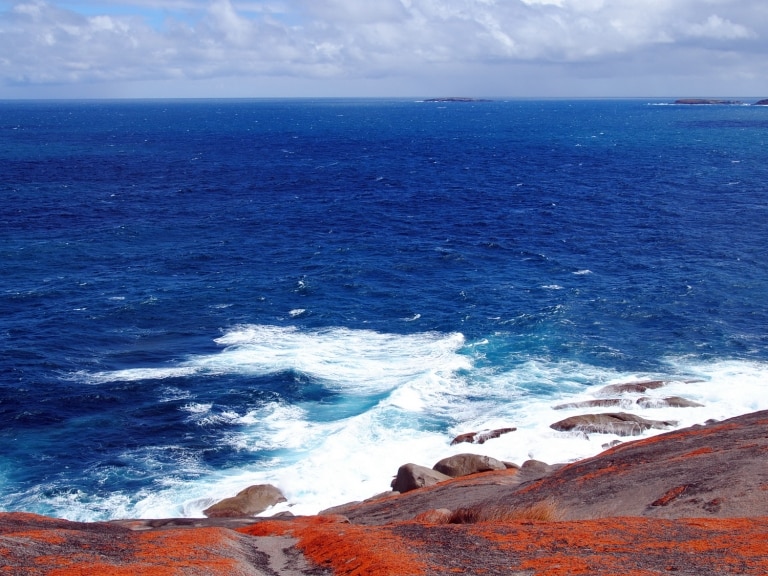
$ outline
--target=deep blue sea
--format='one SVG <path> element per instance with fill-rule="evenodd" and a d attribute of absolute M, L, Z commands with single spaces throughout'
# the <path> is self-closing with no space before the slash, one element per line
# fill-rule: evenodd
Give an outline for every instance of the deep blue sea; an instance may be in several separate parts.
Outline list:
<path fill-rule="evenodd" d="M 651 396 L 681 395 L 705 405 L 701 408 L 638 408 L 630 397 L 623 410 L 688 425 L 768 407 L 768 106 L 673 106 L 662 100 L 433 101 L 351 100 L 0 101 L 0 511 L 23 510 L 79 520 L 200 515 L 206 506 L 251 484 L 272 482 L 288 496 L 282 508 L 303 514 L 386 491 L 399 465 L 409 461 L 429 466 L 451 453 L 472 451 L 519 463 L 531 457 L 554 464 L 596 454 L 613 436 L 557 433 L 548 426 L 572 413 L 552 410 L 558 402 L 592 398 L 604 384 L 656 379 L 671 381 Z M 448 446 L 457 433 L 511 425 L 519 430 L 479 446 Z"/>

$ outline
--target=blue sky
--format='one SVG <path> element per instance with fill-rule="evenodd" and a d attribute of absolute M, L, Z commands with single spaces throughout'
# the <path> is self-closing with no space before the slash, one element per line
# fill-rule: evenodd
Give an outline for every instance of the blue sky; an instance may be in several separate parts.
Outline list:
<path fill-rule="evenodd" d="M 739 0 L 121 0 L 90 1 L 86 0 L 0 0 L 0 98 L 165 97 L 395 96 L 414 97 L 457 95 L 500 97 L 666 97 L 693 96 L 768 97 L 768 2 Z"/>

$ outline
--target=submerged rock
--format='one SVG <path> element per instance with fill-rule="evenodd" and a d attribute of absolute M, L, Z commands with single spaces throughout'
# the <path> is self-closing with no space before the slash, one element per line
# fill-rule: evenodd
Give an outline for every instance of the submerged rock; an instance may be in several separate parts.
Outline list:
<path fill-rule="evenodd" d="M 566 403 L 554 406 L 553 409 L 557 410 L 602 407 L 631 406 L 631 400 L 615 398 L 608 398 L 604 399 L 589 400 Z"/>
<path fill-rule="evenodd" d="M 488 440 L 497 438 L 504 434 L 516 431 L 515 427 L 511 427 L 507 428 L 502 428 L 491 430 L 486 430 L 478 432 L 470 432 L 458 435 L 451 441 L 451 445 L 455 445 L 461 443 L 467 443 L 482 444 Z"/>
<path fill-rule="evenodd" d="M 672 407 L 676 408 L 695 407 L 703 407 L 703 405 L 693 401 L 680 397 L 674 396 L 676 397 L 656 398 L 642 397 L 637 400 L 637 404 L 644 408 L 655 408 Z"/>
<path fill-rule="evenodd" d="M 650 389 L 657 389 L 666 385 L 667 381 L 656 380 L 658 381 L 649 381 L 607 385 L 597 391 L 597 396 L 609 396 L 617 394 L 636 393 L 644 393 Z"/>

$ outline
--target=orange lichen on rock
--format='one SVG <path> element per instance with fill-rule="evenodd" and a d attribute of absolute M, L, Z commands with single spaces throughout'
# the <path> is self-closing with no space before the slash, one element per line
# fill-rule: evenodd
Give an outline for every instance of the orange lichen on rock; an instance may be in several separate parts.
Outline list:
<path fill-rule="evenodd" d="M 508 552 L 511 559 L 519 559 L 510 566 L 515 570 L 533 570 L 536 576 L 567 576 L 573 574 L 598 574 L 647 575 L 683 569 L 700 573 L 711 573 L 716 566 L 717 573 L 768 574 L 768 518 L 655 520 L 643 518 L 612 518 L 599 520 L 547 523 L 521 523 L 506 525 L 473 525 L 470 530 Z"/>
<path fill-rule="evenodd" d="M 389 527 L 366 527 L 347 525 L 332 526 L 309 526 L 300 532 L 298 546 L 306 556 L 319 565 L 332 567 L 335 575 L 364 576 L 415 576 L 426 574 L 426 567 L 418 555 L 412 551 L 407 543 L 393 533 Z"/>
<path fill-rule="evenodd" d="M 611 465 L 607 465 L 581 475 L 576 481 L 580 484 L 591 481 L 605 475 L 615 476 L 623 472 L 628 469 L 628 466 Z"/>
<path fill-rule="evenodd" d="M 684 454 L 678 457 L 680 459 L 685 459 L 694 457 L 713 453 L 715 451 L 710 447 L 704 447 L 697 449 Z"/>
<path fill-rule="evenodd" d="M 231 531 L 219 528 L 199 528 L 192 530 L 173 530 L 138 533 L 137 549 L 135 553 L 136 562 L 140 565 L 155 565 L 169 562 L 184 573 L 195 567 L 204 567 L 212 573 L 228 574 L 234 572 L 238 562 L 227 553 L 238 545 L 234 535 Z"/>
<path fill-rule="evenodd" d="M 409 548 L 409 543 L 395 534 L 389 526 L 358 526 L 343 522 L 341 517 L 316 517 L 298 518 L 290 522 L 273 521 L 261 522 L 238 530 L 239 532 L 256 536 L 263 536 L 288 533 L 298 540 L 297 547 L 312 561 L 318 565 L 332 568 L 335 576 L 419 576 L 425 574 L 426 566 L 419 556 Z"/>
<path fill-rule="evenodd" d="M 687 489 L 689 487 L 686 485 L 680 485 L 682 486 L 677 486 L 671 489 L 666 492 L 660 497 L 651 503 L 651 506 L 666 506 L 674 500 L 681 496 Z"/>
<path fill-rule="evenodd" d="M 159 531 L 136 532 L 108 523 L 77 523 L 31 515 L 3 514 L 0 518 L 0 554 L 3 576 L 115 576 L 204 574 L 212 576 L 248 573 L 249 565 L 243 553 L 243 544 L 248 538 L 225 528 L 170 529 Z"/>
<path fill-rule="evenodd" d="M 60 521 L 46 529 L 33 525 L 4 526 L 0 514 L 0 576 L 90 576 L 225 575 L 273 573 L 275 569 L 256 564 L 259 538 L 290 533 L 305 556 L 337 576 L 423 576 L 454 573 L 491 574 L 523 573 L 535 576 L 609 575 L 644 576 L 677 571 L 704 574 L 716 573 L 755 576 L 768 574 L 768 518 L 706 518 L 669 520 L 634 517 L 605 518 L 596 520 L 542 522 L 529 520 L 495 521 L 459 525 L 404 522 L 378 526 L 364 526 L 345 523 L 341 517 L 315 517 L 264 521 L 236 530 L 219 527 L 173 528 L 136 532 L 106 524 L 79 524 Z M 315 569 L 309 568 L 301 574 L 319 574 Z M 38 541 L 29 537 L 35 534 L 43 538 Z"/>
<path fill-rule="evenodd" d="M 524 573 L 538 576 L 607 575 L 642 576 L 685 570 L 703 574 L 716 573 L 737 573 L 743 576 L 768 574 L 768 518 L 663 520 L 635 517 L 620 517 L 595 520 L 559 522 L 522 521 L 486 522 L 458 525 L 405 522 L 381 526 L 361 526 L 318 521 L 314 519 L 297 519 L 289 523 L 267 522 L 240 530 L 247 533 L 263 533 L 268 529 L 284 530 L 286 524 L 294 526 L 290 531 L 299 541 L 298 547 L 317 564 L 331 568 L 336 576 L 392 576 L 461 573 L 483 574 Z"/>
<path fill-rule="evenodd" d="M 340 515 L 321 515 L 323 516 L 290 517 L 287 519 L 262 520 L 250 525 L 237 529 L 238 532 L 252 536 L 272 536 L 293 535 L 308 526 L 314 526 L 333 525 L 349 523 L 348 519 Z"/>

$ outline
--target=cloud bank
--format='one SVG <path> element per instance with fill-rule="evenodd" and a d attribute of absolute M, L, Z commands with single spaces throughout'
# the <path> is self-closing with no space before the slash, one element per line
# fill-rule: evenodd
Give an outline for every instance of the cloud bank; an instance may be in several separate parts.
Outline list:
<path fill-rule="evenodd" d="M 21 1 L 0 3 L 0 95 L 38 95 L 257 96 L 396 95 L 415 96 L 439 93 L 516 96 L 612 96 L 690 94 L 726 95 L 763 95 L 767 92 L 768 4 L 738 0 L 433 0 L 278 0 L 256 1 L 136 0 L 96 2 Z"/>

